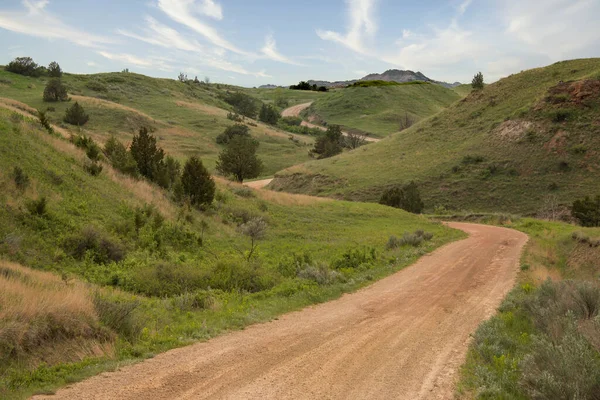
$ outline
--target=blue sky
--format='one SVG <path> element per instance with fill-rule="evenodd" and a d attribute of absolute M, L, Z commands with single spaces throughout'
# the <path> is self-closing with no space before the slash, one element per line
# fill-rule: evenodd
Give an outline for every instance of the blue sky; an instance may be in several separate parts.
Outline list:
<path fill-rule="evenodd" d="M 433 79 L 468 82 L 476 71 L 482 71 L 488 82 L 528 68 L 546 65 L 564 59 L 600 56 L 600 0 L 335 0 L 70 0 L 3 0 L 0 4 L 0 65 L 18 56 L 32 56 L 38 63 L 46 65 L 56 59 L 67 72 L 84 73 L 129 70 L 153 76 L 176 78 L 180 70 L 203 79 L 206 75 L 214 82 L 223 82 L 246 86 L 257 86 L 269 83 L 286 85 L 308 79 L 340 80 L 358 78 L 368 73 L 394 68 L 418 70 Z"/>

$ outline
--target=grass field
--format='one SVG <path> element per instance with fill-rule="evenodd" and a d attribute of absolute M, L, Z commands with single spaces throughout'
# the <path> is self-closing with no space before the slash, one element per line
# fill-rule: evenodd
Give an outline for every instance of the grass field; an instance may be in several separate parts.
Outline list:
<path fill-rule="evenodd" d="M 369 133 L 372 137 L 384 137 L 400 130 L 400 120 L 408 115 L 415 122 L 435 114 L 461 98 L 456 92 L 436 84 L 398 84 L 394 82 L 384 86 L 354 87 L 333 90 L 329 95 L 318 98 L 307 111 L 308 116 L 314 117 L 329 124 L 337 124 L 347 128 Z"/>
<path fill-rule="evenodd" d="M 128 141 L 141 126 L 147 126 L 155 130 L 155 135 L 160 138 L 159 144 L 168 152 L 181 159 L 194 155 L 201 156 L 208 168 L 213 169 L 221 147 L 215 143 L 215 137 L 234 122 L 227 119 L 228 112 L 232 108 L 220 98 L 228 90 L 252 91 L 247 89 L 215 84 L 185 84 L 174 80 L 152 78 L 132 73 L 111 73 L 91 75 L 64 74 L 63 79 L 72 98 L 71 102 L 45 103 L 42 99 L 42 94 L 48 78 L 30 78 L 0 70 L 0 97 L 17 100 L 37 109 L 46 110 L 49 106 L 55 109 L 48 113 L 51 123 L 63 124 L 64 111 L 75 101 L 81 102 L 91 119 L 82 129 L 96 140 L 102 143 L 113 133 L 123 141 Z M 289 140 L 290 134 L 258 122 L 256 127 L 250 126 L 252 135 L 260 141 L 258 153 L 265 166 L 262 176 L 271 176 L 277 171 L 292 165 L 309 160 L 308 151 L 314 140 L 308 136 L 298 136 L 299 142 Z M 63 125 L 68 129 L 76 131 L 78 129 Z"/>
<path fill-rule="evenodd" d="M 63 139 L 43 132 L 35 121 L 0 108 L 0 288 L 11 288 L 0 295 L 0 398 L 23 398 L 33 393 L 50 393 L 57 387 L 118 366 L 256 322 L 267 321 L 284 312 L 332 299 L 394 272 L 443 244 L 464 235 L 421 217 L 379 205 L 337 201 L 265 191 L 256 191 L 219 180 L 215 202 L 204 212 L 173 204 L 165 192 L 153 185 L 123 176 L 106 165 L 97 178 L 84 171 L 85 154 Z M 434 239 L 416 247 L 405 246 L 387 251 L 385 246 L 389 237 L 421 229 L 434 233 Z M 266 235 L 250 258 L 250 239 L 240 232 L 242 225 L 258 217 L 267 223 Z M 16 185 L 13 168 L 18 167 L 29 177 L 28 184 Z M 50 345 L 57 351 L 45 351 Z"/>
<path fill-rule="evenodd" d="M 549 195 L 556 196 L 561 204 L 570 204 L 574 199 L 599 192 L 600 149 L 600 59 L 585 59 L 557 63 L 544 68 L 530 70 L 508 77 L 488 86 L 482 91 L 472 93 L 440 113 L 381 141 L 329 159 L 309 162 L 278 173 L 272 186 L 280 190 L 358 200 L 377 201 L 385 188 L 415 180 L 419 186 L 427 208 L 442 207 L 455 210 L 488 211 L 505 211 L 525 214 L 536 213 Z M 354 118 L 359 118 L 360 112 L 353 112 Z M 415 89 L 423 86 L 408 86 Z"/>
<path fill-rule="evenodd" d="M 546 399 L 571 398 L 594 399 L 600 391 L 600 275 L 600 247 L 592 247 L 583 238 L 600 239 L 600 228 L 583 228 L 563 223 L 518 218 L 508 222 L 504 220 L 503 225 L 526 233 L 531 237 L 523 255 L 517 285 L 500 306 L 496 315 L 481 325 L 475 334 L 463 369 L 456 396 L 461 399 Z"/>

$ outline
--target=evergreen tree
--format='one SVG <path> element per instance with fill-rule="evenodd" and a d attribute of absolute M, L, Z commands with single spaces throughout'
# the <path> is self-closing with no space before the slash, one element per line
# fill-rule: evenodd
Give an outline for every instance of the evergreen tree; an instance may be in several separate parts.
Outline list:
<path fill-rule="evenodd" d="M 184 195 L 188 197 L 192 205 L 197 206 L 207 205 L 211 204 L 214 198 L 215 190 L 215 184 L 210 174 L 204 166 L 199 158 L 195 157 L 191 157 L 186 163 L 181 178 L 181 182 L 183 189 Z"/>
<path fill-rule="evenodd" d="M 311 149 L 311 154 L 316 155 L 318 159 L 328 158 L 341 153 L 343 151 L 344 141 L 343 134 L 340 127 L 336 125 L 329 126 L 325 135 L 318 137 L 312 150 Z"/>
<path fill-rule="evenodd" d="M 227 127 L 223 133 L 217 136 L 216 140 L 217 144 L 227 144 L 233 138 L 237 136 L 241 136 L 250 137 L 249 129 L 247 125 L 241 124 L 237 124 Z"/>
<path fill-rule="evenodd" d="M 74 125 L 81 126 L 88 122 L 89 118 L 89 115 L 85 113 L 85 111 L 81 105 L 76 101 L 71 107 L 67 108 L 64 118 L 63 117 L 64 122 Z"/>
<path fill-rule="evenodd" d="M 272 125 L 276 125 L 280 117 L 280 115 L 278 111 L 273 107 L 269 105 L 263 104 L 260 111 L 259 116 L 259 120 L 262 122 Z"/>
<path fill-rule="evenodd" d="M 61 80 L 57 78 L 54 78 L 49 80 L 44 90 L 43 97 L 43 101 L 48 102 L 66 101 L 69 100 L 66 87 L 62 84 Z"/>
<path fill-rule="evenodd" d="M 165 155 L 163 150 L 157 146 L 156 138 L 150 134 L 146 127 L 142 127 L 137 135 L 134 136 L 130 147 L 131 154 L 136 162 L 140 174 L 148 179 L 152 181 L 156 181 L 156 174 Z"/>
<path fill-rule="evenodd" d="M 474 77 L 472 81 L 472 88 L 476 90 L 480 90 L 484 88 L 484 78 L 482 73 L 480 72 L 478 72 Z"/>
<path fill-rule="evenodd" d="M 58 78 L 62 77 L 62 71 L 58 63 L 54 61 L 49 64 L 48 69 L 48 76 Z"/>
<path fill-rule="evenodd" d="M 104 153 L 115 169 L 125 174 L 135 177 L 139 175 L 137 164 L 131 153 L 127 151 L 126 147 L 113 135 L 112 135 L 105 144 L 104 149 Z"/>
<path fill-rule="evenodd" d="M 258 177 L 263 167 L 262 161 L 256 156 L 256 152 L 259 145 L 257 141 L 249 137 L 241 136 L 236 136 L 229 142 L 227 146 L 219 155 L 216 167 L 218 171 L 225 175 L 232 175 L 240 184 L 245 179 Z"/>

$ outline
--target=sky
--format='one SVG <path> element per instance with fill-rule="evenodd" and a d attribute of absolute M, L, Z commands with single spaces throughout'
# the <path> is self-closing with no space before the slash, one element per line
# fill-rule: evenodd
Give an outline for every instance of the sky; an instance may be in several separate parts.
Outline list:
<path fill-rule="evenodd" d="M 42 66 L 56 60 L 66 72 L 91 73 L 128 70 L 152 76 L 174 78 L 182 71 L 190 77 L 250 87 L 267 84 L 288 85 L 303 80 L 348 80 L 393 68 L 420 71 L 434 80 L 469 82 L 477 71 L 482 71 L 488 83 L 520 71 L 568 59 L 600 56 L 600 0 L 295 0 L 0 0 L 0 64 L 6 64 L 15 57 L 30 56 Z"/>

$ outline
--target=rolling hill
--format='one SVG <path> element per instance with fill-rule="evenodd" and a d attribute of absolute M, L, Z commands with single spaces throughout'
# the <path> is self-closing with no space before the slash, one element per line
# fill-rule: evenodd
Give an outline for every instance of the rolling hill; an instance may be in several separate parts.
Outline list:
<path fill-rule="evenodd" d="M 459 210 L 504 211 L 523 213 L 536 213 L 548 196 L 555 196 L 562 204 L 568 204 L 577 198 L 600 192 L 600 59 L 582 59 L 562 62 L 510 76 L 469 95 L 438 114 L 379 142 L 329 159 L 309 162 L 278 173 L 271 186 L 279 190 L 358 200 L 377 201 L 385 188 L 413 181 L 417 181 L 429 211 L 439 206 Z M 354 120 L 360 120 L 361 110 L 348 116 Z"/>
<path fill-rule="evenodd" d="M 355 130 L 368 133 L 374 137 L 384 137 L 399 130 L 400 122 L 408 116 L 411 120 L 417 121 L 435 114 L 461 98 L 459 94 L 450 89 L 434 84 L 419 84 L 409 83 L 389 86 L 351 87 L 332 91 L 329 95 L 316 100 L 307 111 L 308 118 L 327 123 L 340 125 L 349 130 Z"/>
<path fill-rule="evenodd" d="M 133 73 L 104 73 L 92 75 L 64 74 L 62 79 L 73 101 L 78 101 L 90 116 L 90 120 L 83 128 L 86 133 L 102 144 L 113 133 L 124 142 L 129 141 L 134 133 L 142 126 L 150 127 L 160 139 L 160 145 L 172 155 L 181 159 L 194 155 L 200 156 L 209 168 L 213 168 L 221 147 L 215 143 L 215 139 L 226 127 L 235 124 L 226 117 L 232 107 L 221 99 L 227 91 L 248 92 L 252 90 L 225 85 L 183 83 L 170 79 L 159 79 Z M 265 165 L 263 176 L 271 176 L 274 172 L 309 159 L 308 148 L 313 142 L 312 137 L 298 136 L 299 142 L 289 141 L 290 134 L 258 122 L 256 126 L 250 126 L 252 135 L 260 142 L 258 153 Z M 48 77 L 34 78 L 7 72 L 0 68 L 0 102 L 9 103 L 35 113 L 35 109 L 50 110 L 48 114 L 50 121 L 72 131 L 76 129 L 62 123 L 63 112 L 73 102 L 46 103 L 42 101 L 42 94 Z M 284 97 L 293 90 L 286 90 Z M 288 94 L 292 98 L 296 93 Z M 13 100 L 24 104 L 16 104 Z"/>

